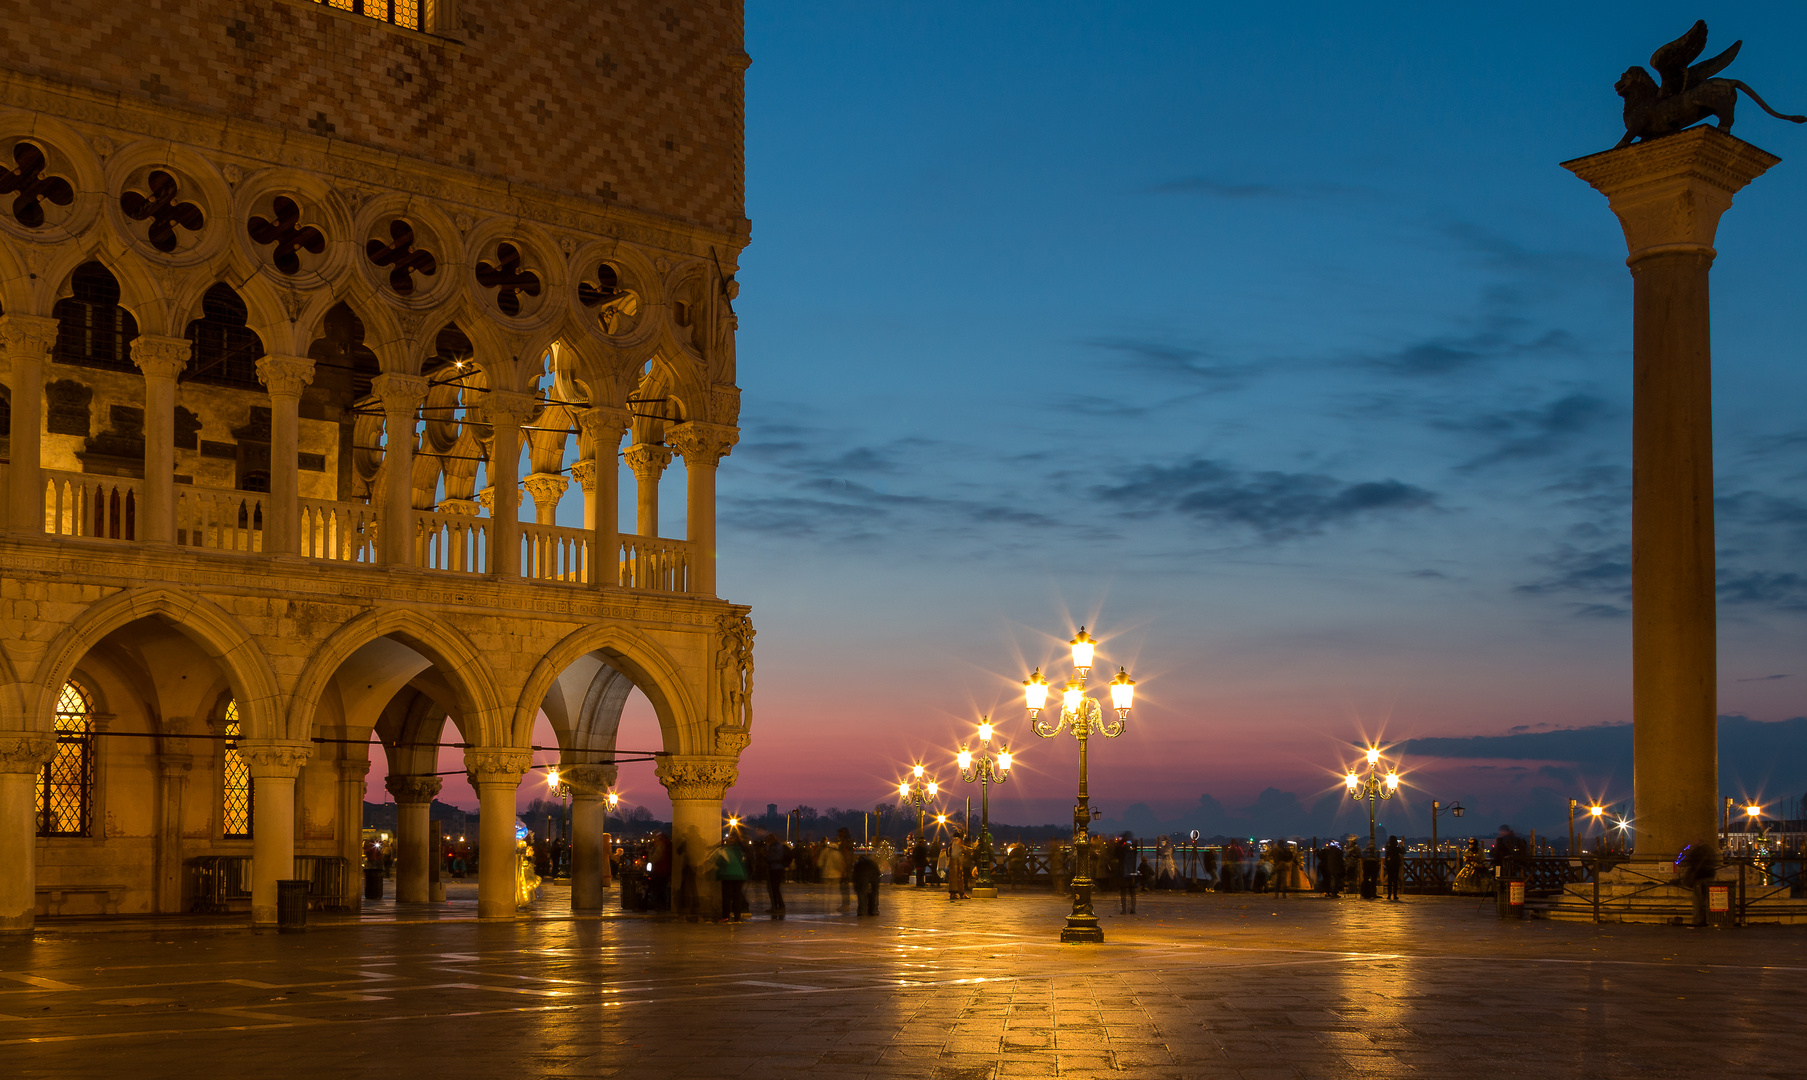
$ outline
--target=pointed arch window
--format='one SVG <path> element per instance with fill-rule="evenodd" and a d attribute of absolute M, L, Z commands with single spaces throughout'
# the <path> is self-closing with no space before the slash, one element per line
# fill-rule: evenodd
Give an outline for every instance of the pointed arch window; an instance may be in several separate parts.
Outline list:
<path fill-rule="evenodd" d="M 240 746 L 242 730 L 239 708 L 235 699 L 228 701 L 224 713 L 224 750 L 222 768 L 222 811 L 223 837 L 230 839 L 250 838 L 252 834 L 252 779 Z"/>
<path fill-rule="evenodd" d="M 92 696 L 79 684 L 72 680 L 64 684 L 59 696 L 55 718 L 55 755 L 40 772 L 36 787 L 39 835 L 54 837 L 85 837 L 91 834 L 93 771 Z"/>
<path fill-rule="evenodd" d="M 218 282 L 205 293 L 202 300 L 202 317 L 188 324 L 185 336 L 194 343 L 185 376 L 187 380 L 250 388 L 261 388 L 255 362 L 265 355 L 260 336 L 248 327 L 248 308 L 231 286 Z"/>
<path fill-rule="evenodd" d="M 130 343 L 139 333 L 133 316 L 119 305 L 121 290 L 115 277 L 100 262 L 89 262 L 75 268 L 71 277 L 71 295 L 57 302 L 52 312 L 59 324 L 57 339 L 51 356 L 56 362 L 131 372 L 138 371 L 131 359 Z"/>

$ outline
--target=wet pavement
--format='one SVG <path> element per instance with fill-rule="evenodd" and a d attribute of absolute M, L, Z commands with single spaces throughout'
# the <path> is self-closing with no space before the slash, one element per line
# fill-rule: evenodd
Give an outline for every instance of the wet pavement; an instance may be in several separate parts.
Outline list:
<path fill-rule="evenodd" d="M 1489 901 L 1413 897 L 1396 904 L 1303 897 L 1144 895 L 1138 916 L 1105 915 L 1105 945 L 1060 945 L 1057 937 L 1067 903 L 1042 890 L 950 905 L 943 893 L 884 885 L 879 918 L 841 915 L 823 890 L 793 887 L 788 918 L 722 925 L 638 916 L 570 917 L 565 889 L 547 889 L 541 917 L 503 925 L 476 923 L 459 895 L 433 911 L 393 905 L 302 934 L 265 934 L 178 921 L 49 926 L 26 940 L 0 940 L 0 1077 L 14 1078 L 260 1076 L 908 1078 L 1151 1077 L 1539 1076 L 1804 1077 L 1807 1055 L 1794 1033 L 1807 1000 L 1807 929 L 1759 926 L 1724 930 L 1499 921 Z"/>

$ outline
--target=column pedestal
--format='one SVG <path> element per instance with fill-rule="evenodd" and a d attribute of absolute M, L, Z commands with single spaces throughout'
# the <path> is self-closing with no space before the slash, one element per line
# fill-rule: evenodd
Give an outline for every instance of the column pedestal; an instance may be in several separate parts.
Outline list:
<path fill-rule="evenodd" d="M 398 902 L 427 903 L 431 898 L 429 883 L 432 856 L 429 829 L 431 803 L 442 787 L 442 779 L 436 776 L 391 775 L 385 778 L 385 786 L 397 802 L 397 851 L 396 898 Z"/>
<path fill-rule="evenodd" d="M 1717 224 L 1736 192 L 1780 159 L 1711 127 L 1696 127 L 1683 133 L 1563 163 L 1565 167 L 1605 195 L 1624 230 L 1634 284 L 1633 341 L 1633 511 L 1632 542 L 1635 850 L 1642 859 L 1668 860 L 1687 844 L 1717 844 L 1716 629 L 1708 279 Z"/>
<path fill-rule="evenodd" d="M 263 928 L 277 925 L 277 881 L 292 879 L 294 875 L 295 783 L 312 750 L 312 743 L 246 743 L 241 746 L 253 783 L 252 926 Z"/>
<path fill-rule="evenodd" d="M 6 869 L 0 876 L 0 932 L 32 930 L 35 920 L 36 840 L 37 830 L 35 785 L 38 773 L 54 754 L 54 740 L 49 734 L 23 731 L 0 731 L 0 866 Z"/>

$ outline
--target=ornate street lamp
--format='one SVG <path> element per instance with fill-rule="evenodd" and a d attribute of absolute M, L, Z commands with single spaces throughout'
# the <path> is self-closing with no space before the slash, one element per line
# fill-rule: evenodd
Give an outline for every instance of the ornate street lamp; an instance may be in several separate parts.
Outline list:
<path fill-rule="evenodd" d="M 554 878 L 559 877 L 560 863 L 563 857 L 568 857 L 570 824 L 568 814 L 568 787 L 561 782 L 559 770 L 555 765 L 547 771 L 547 786 L 560 798 L 560 825 L 563 837 L 566 842 L 566 855 L 562 856 L 552 844 L 548 836 L 548 848 L 551 855 L 550 864 Z"/>
<path fill-rule="evenodd" d="M 1465 809 L 1458 801 L 1446 807 L 1436 800 L 1432 801 L 1432 865 L 1435 885 L 1441 886 L 1443 865 L 1440 858 L 1440 849 L 1437 833 L 1437 819 L 1441 813 L 1448 812 L 1458 819 L 1464 815 Z"/>
<path fill-rule="evenodd" d="M 1050 686 L 1038 669 L 1024 683 L 1026 706 L 1036 735 L 1051 739 L 1066 726 L 1079 744 L 1078 792 L 1074 815 L 1074 848 L 1073 909 L 1061 934 L 1062 942 L 1102 942 L 1104 938 L 1092 905 L 1091 855 L 1088 828 L 1095 813 L 1090 809 L 1087 779 L 1087 739 L 1095 731 L 1113 739 L 1123 733 L 1133 703 L 1134 683 L 1122 668 L 1109 685 L 1112 703 L 1119 717 L 1115 722 L 1106 723 L 1100 703 L 1085 694 L 1086 679 L 1092 667 L 1096 643 L 1082 627 L 1070 644 L 1076 675 L 1066 683 L 1058 718 L 1051 726 L 1040 721 L 1039 714 L 1046 705 Z"/>
<path fill-rule="evenodd" d="M 938 797 L 939 785 L 934 779 L 925 777 L 925 767 L 920 763 L 913 765 L 910 778 L 898 785 L 900 804 L 906 806 L 913 803 L 918 809 L 919 822 L 916 837 L 918 844 L 926 845 L 926 822 L 925 807 L 928 802 Z M 926 876 L 919 867 L 919 885 L 924 883 Z"/>
<path fill-rule="evenodd" d="M 982 717 L 978 728 L 980 751 L 976 756 L 963 743 L 956 758 L 962 780 L 969 783 L 978 782 L 981 786 L 981 828 L 977 843 L 977 862 L 978 878 L 972 890 L 972 896 L 982 898 L 996 898 L 997 892 L 992 877 L 993 844 L 989 831 L 988 806 L 988 789 L 991 783 L 1006 783 L 1012 763 L 1012 755 L 1006 746 L 1000 746 L 994 757 L 988 752 L 994 728 L 987 717 Z"/>
<path fill-rule="evenodd" d="M 1369 843 L 1371 847 L 1376 846 L 1376 809 L 1378 800 L 1392 798 L 1398 789 L 1399 779 L 1395 769 L 1389 765 L 1383 778 L 1381 774 L 1380 750 L 1371 747 L 1366 753 L 1367 771 L 1365 776 L 1359 776 L 1355 770 L 1349 770 L 1345 777 L 1346 788 L 1351 798 L 1359 801 L 1366 798 L 1370 822 Z"/>

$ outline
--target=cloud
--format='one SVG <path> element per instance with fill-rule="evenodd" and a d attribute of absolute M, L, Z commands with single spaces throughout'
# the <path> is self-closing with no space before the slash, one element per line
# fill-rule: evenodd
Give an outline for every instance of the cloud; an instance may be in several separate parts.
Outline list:
<path fill-rule="evenodd" d="M 1201 349 L 1168 341 L 1122 337 L 1105 337 L 1085 341 L 1086 346 L 1116 354 L 1125 360 L 1129 368 L 1162 378 L 1175 379 L 1198 385 L 1206 391 L 1232 390 L 1244 385 L 1253 375 L 1272 368 L 1247 362 L 1214 361 Z"/>
<path fill-rule="evenodd" d="M 1631 577 L 1630 544 L 1622 543 L 1596 548 L 1581 548 L 1565 544 L 1548 554 L 1533 560 L 1550 568 L 1552 574 L 1540 580 L 1515 586 L 1514 592 L 1532 595 L 1552 595 L 1564 593 L 1577 593 L 1609 596 L 1624 605 L 1629 605 Z M 1616 604 L 1596 603 L 1582 604 L 1584 615 L 1618 617 L 1629 610 Z"/>
<path fill-rule="evenodd" d="M 1362 193 L 1362 189 L 1349 186 L 1328 184 L 1288 185 L 1254 182 L 1232 182 L 1204 176 L 1192 176 L 1155 185 L 1146 190 L 1154 194 L 1192 195 L 1231 200 L 1312 198 Z"/>
<path fill-rule="evenodd" d="M 1329 527 L 1369 515 L 1433 508 L 1438 501 L 1431 491 L 1396 480 L 1348 482 L 1320 474 L 1241 470 L 1211 459 L 1195 458 L 1173 466 L 1144 466 L 1133 470 L 1126 483 L 1094 488 L 1095 496 L 1152 513 L 1171 512 L 1213 524 L 1246 527 L 1271 540 L 1320 534 Z"/>
<path fill-rule="evenodd" d="M 1737 570 L 1721 568 L 1718 576 L 1717 591 L 1720 602 L 1731 604 L 1756 604 L 1796 611 L 1807 610 L 1807 577 L 1791 572 L 1772 572 L 1760 570 Z"/>
<path fill-rule="evenodd" d="M 1462 373 L 1498 360 L 1574 354 L 1579 349 L 1572 335 L 1561 329 L 1546 329 L 1535 337 L 1527 338 L 1513 332 L 1521 327 L 1522 320 L 1515 317 L 1493 316 L 1484 328 L 1470 333 L 1438 335 L 1412 342 L 1395 349 L 1357 356 L 1357 362 L 1396 376 L 1417 379 Z"/>
<path fill-rule="evenodd" d="M 1434 422 L 1434 427 L 1486 436 L 1494 442 L 1494 448 L 1458 466 L 1463 470 L 1472 470 L 1500 463 L 1548 456 L 1573 444 L 1579 437 L 1597 429 L 1615 416 L 1615 410 L 1603 398 L 1588 392 L 1571 392 L 1532 409 L 1512 409 L 1474 415 L 1464 420 Z"/>

